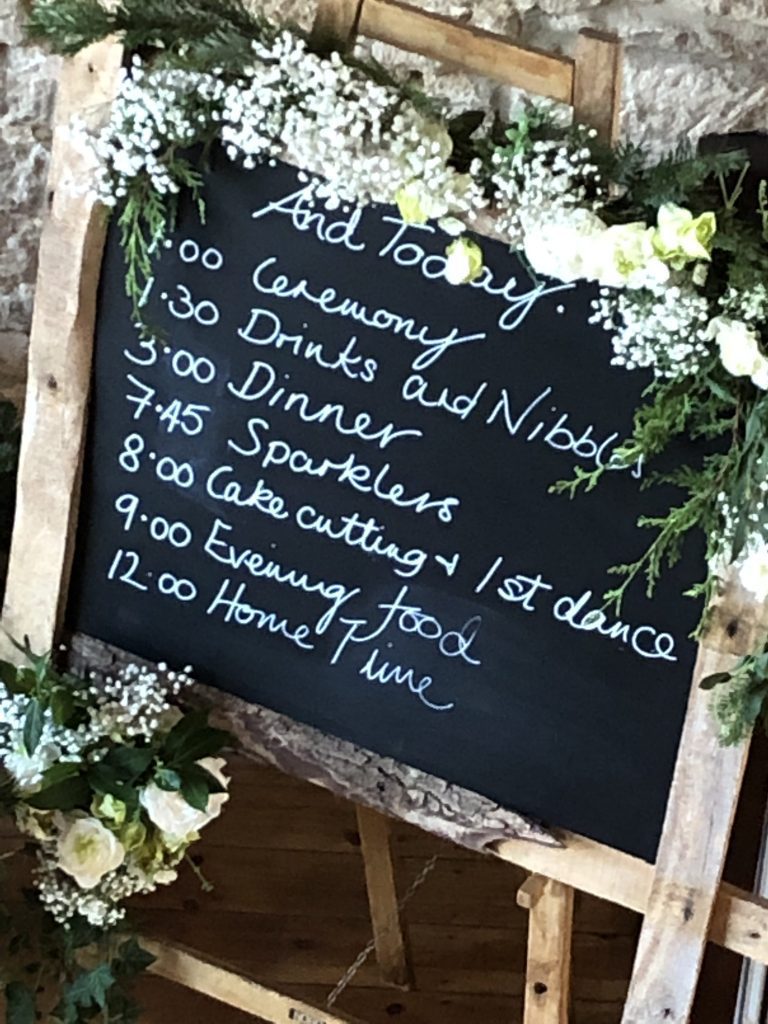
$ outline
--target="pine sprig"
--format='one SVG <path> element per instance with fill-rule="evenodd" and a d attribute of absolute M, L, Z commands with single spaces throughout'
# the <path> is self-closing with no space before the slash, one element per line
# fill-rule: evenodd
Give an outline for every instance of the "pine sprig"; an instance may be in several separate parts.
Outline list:
<path fill-rule="evenodd" d="M 234 45 L 239 51 L 253 39 L 258 39 L 271 30 L 264 19 L 252 13 L 238 0 L 175 0 L 171 5 L 164 0 L 125 0 L 114 6 L 103 6 L 100 0 L 35 0 L 27 19 L 27 33 L 31 39 L 49 44 L 58 54 L 71 55 L 109 35 L 118 35 L 130 52 L 148 46 L 171 53 L 184 49 L 199 53 L 215 47 L 222 53 Z"/>

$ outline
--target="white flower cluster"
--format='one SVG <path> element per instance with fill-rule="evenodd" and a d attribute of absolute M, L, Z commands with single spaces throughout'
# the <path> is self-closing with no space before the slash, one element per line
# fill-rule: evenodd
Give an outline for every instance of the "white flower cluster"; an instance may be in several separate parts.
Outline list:
<path fill-rule="evenodd" d="M 712 346 L 709 330 L 709 308 L 707 300 L 691 288 L 674 284 L 665 288 L 621 291 L 601 287 L 599 298 L 593 302 L 594 313 L 590 319 L 590 323 L 601 323 L 604 329 L 612 332 L 613 364 L 630 370 L 651 367 L 657 377 L 672 378 L 695 374 L 703 361 L 711 356 Z"/>
<path fill-rule="evenodd" d="M 42 904 L 58 923 L 66 925 L 76 916 L 82 917 L 93 926 L 104 929 L 114 926 L 124 918 L 126 912 L 123 902 L 133 896 L 152 892 L 158 887 L 149 876 L 142 876 L 138 873 L 113 871 L 103 876 L 94 888 L 84 889 L 72 878 L 63 874 L 52 850 L 43 849 L 38 852 L 38 864 L 35 874 L 35 885 Z"/>
<path fill-rule="evenodd" d="M 768 287 L 764 283 L 759 283 L 749 290 L 740 290 L 730 286 L 719 301 L 725 315 L 732 318 L 742 320 L 751 324 L 763 324 L 768 322 Z"/>
<path fill-rule="evenodd" d="M 94 739 L 94 735 L 86 725 L 73 730 L 57 726 L 50 717 L 46 717 L 38 744 L 34 752 L 29 754 L 24 743 L 24 723 L 28 698 L 21 694 L 11 694 L 2 682 L 0 682 L 0 763 L 14 779 L 18 790 L 22 794 L 31 792 L 38 788 L 44 772 L 56 762 L 72 762 L 80 759 L 82 750 Z"/>
<path fill-rule="evenodd" d="M 105 205 L 112 206 L 127 195 L 132 181 L 142 175 L 147 175 L 155 191 L 161 194 L 178 192 L 180 187 L 169 172 L 165 161 L 168 148 L 190 146 L 199 136 L 201 128 L 210 123 L 213 112 L 219 110 L 224 100 L 225 84 L 214 75 L 179 69 L 145 69 L 139 57 L 133 57 L 131 69 L 124 69 L 120 89 L 112 105 L 110 121 L 95 141 L 95 152 L 100 164 L 99 197 Z"/>
<path fill-rule="evenodd" d="M 533 143 L 532 153 L 522 152 L 510 157 L 498 150 L 493 157 L 494 171 L 491 178 L 495 189 L 494 204 L 499 212 L 498 226 L 504 232 L 513 248 L 523 248 L 527 234 L 537 232 L 543 225 L 557 221 L 576 210 L 599 210 L 605 201 L 606 193 L 601 181 L 598 167 L 593 163 L 590 149 L 585 145 L 567 145 L 559 141 L 543 140 Z M 592 129 L 586 133 L 588 138 L 594 138 L 597 133 Z"/>
<path fill-rule="evenodd" d="M 103 168 L 101 196 L 110 206 L 126 195 L 132 178 L 147 174 L 158 193 L 179 191 L 164 161 L 168 148 L 189 146 L 205 130 L 216 128 L 230 160 L 241 159 L 248 169 L 263 160 L 281 156 L 324 177 L 313 184 L 319 198 L 336 202 L 394 202 L 399 189 L 414 182 L 436 202 L 435 216 L 471 219 L 484 204 L 482 190 L 470 174 L 459 174 L 448 163 L 452 147 L 450 137 L 441 124 L 422 114 L 393 88 L 374 82 L 367 74 L 345 64 L 336 53 L 325 59 L 307 51 L 305 41 L 285 30 L 269 43 L 253 42 L 253 61 L 238 80 L 227 85 L 219 73 L 207 74 L 171 69 L 145 70 L 136 58 L 130 74 L 125 76 L 108 125 L 97 144 L 97 155 Z"/>
<path fill-rule="evenodd" d="M 55 765 L 73 761 L 81 765 L 99 763 L 116 744 L 144 748 L 143 740 L 166 735 L 183 715 L 170 701 L 193 682 L 188 669 L 175 673 L 160 663 L 157 671 L 131 662 L 97 686 L 95 682 L 73 692 L 85 721 L 73 726 L 56 725 L 49 707 L 44 713 L 41 735 L 31 755 L 24 743 L 24 728 L 29 698 L 27 694 L 13 694 L 0 682 L 0 762 L 14 779 L 16 795 L 15 816 L 18 829 L 38 844 L 38 865 L 35 878 L 41 901 L 60 924 L 79 915 L 95 926 L 109 928 L 124 916 L 123 901 L 130 896 L 151 891 L 176 879 L 176 867 L 201 829 L 219 814 L 228 797 L 223 759 L 206 757 L 196 763 L 219 783 L 223 792 L 210 794 L 203 810 L 191 806 L 178 790 L 163 790 L 153 781 L 145 782 L 134 798 L 140 806 L 140 814 L 130 813 L 127 803 L 110 794 L 94 793 L 88 809 L 64 810 L 39 810 L 27 801 L 45 785 L 44 773 Z"/>
<path fill-rule="evenodd" d="M 179 712 L 170 701 L 193 683 L 190 666 L 179 672 L 169 671 L 164 663 L 158 664 L 158 671 L 133 663 L 121 667 L 116 676 L 107 676 L 103 682 L 88 689 L 92 700 L 89 710 L 92 733 L 112 741 L 122 741 L 153 734 L 160 728 L 170 728 Z"/>

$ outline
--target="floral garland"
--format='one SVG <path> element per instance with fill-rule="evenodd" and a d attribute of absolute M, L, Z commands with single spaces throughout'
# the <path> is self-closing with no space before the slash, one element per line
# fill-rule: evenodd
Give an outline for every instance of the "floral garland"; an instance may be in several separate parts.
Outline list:
<path fill-rule="evenodd" d="M 690 591 L 711 598 L 727 565 L 736 565 L 742 583 L 760 602 L 768 598 L 768 355 L 768 202 L 764 186 L 746 214 L 738 206 L 747 169 L 744 154 L 696 155 L 682 148 L 653 166 L 631 144 L 610 151 L 584 126 L 561 127 L 543 110 L 531 109 L 508 125 L 481 110 L 450 117 L 411 83 L 397 83 L 380 66 L 336 53 L 315 53 L 301 33 L 268 24 L 235 0 L 182 0 L 172 15 L 156 0 L 127 0 L 106 12 L 96 0 L 35 0 L 30 17 L 29 32 L 69 54 L 108 33 L 122 33 L 128 50 L 141 51 L 125 74 L 109 122 L 94 142 L 100 165 L 99 196 L 108 207 L 115 207 L 128 267 L 126 286 L 138 317 L 154 254 L 173 221 L 179 192 L 190 189 L 202 208 L 205 156 L 214 143 L 246 169 L 281 156 L 324 175 L 310 180 L 316 201 L 332 208 L 343 203 L 397 203 L 403 219 L 414 224 L 434 219 L 447 235 L 445 275 L 454 285 L 474 280 L 484 273 L 481 245 L 465 232 L 490 214 L 496 231 L 526 260 L 533 274 L 598 283 L 592 321 L 610 331 L 614 364 L 652 377 L 634 419 L 633 435 L 614 451 L 609 468 L 633 464 L 640 458 L 650 465 L 647 481 L 677 485 L 682 499 L 663 516 L 639 520 L 656 534 L 639 561 L 613 569 L 623 578 L 605 599 L 618 604 L 630 583 L 641 575 L 650 594 L 665 564 L 676 561 L 687 533 L 700 528 L 707 539 L 708 577 Z M 722 678 L 713 705 L 727 742 L 744 736 L 760 713 L 768 688 L 759 650 Z M 652 463 L 679 434 L 709 442 L 700 463 L 662 473 Z M 562 493 L 595 486 L 604 470 L 575 469 L 575 479 L 553 486 Z"/>
<path fill-rule="evenodd" d="M 190 845 L 198 839 L 202 828 L 219 815 L 228 797 L 223 758 L 216 756 L 230 736 L 207 725 L 206 716 L 198 712 L 183 714 L 172 702 L 193 682 L 186 671 L 173 672 L 160 665 L 156 671 L 129 663 L 101 684 L 55 670 L 48 656 L 36 656 L 26 643 L 22 650 L 28 665 L 0 662 L 0 807 L 12 815 L 33 856 L 34 904 L 51 916 L 42 931 L 53 979 L 45 978 L 43 961 L 35 987 L 24 983 L 28 965 L 24 953 L 37 962 L 46 958 L 39 948 L 25 949 L 27 926 L 6 933 L 8 948 L 0 969 L 13 1021 L 35 1021 L 37 991 L 45 980 L 59 985 L 60 1001 L 51 1018 L 68 1022 L 93 1019 L 95 1008 L 117 1020 L 130 1003 L 119 976 L 137 973 L 152 961 L 131 937 L 114 943 L 126 913 L 125 900 L 173 882 Z M 94 943 L 102 950 L 102 961 L 96 968 L 84 968 L 73 954 L 77 948 Z M 70 976 L 66 982 L 61 981 L 62 962 Z"/>

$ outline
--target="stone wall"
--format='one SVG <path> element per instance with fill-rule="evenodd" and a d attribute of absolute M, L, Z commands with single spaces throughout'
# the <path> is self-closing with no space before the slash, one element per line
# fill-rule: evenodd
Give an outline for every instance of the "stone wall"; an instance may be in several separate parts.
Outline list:
<path fill-rule="evenodd" d="M 506 33 L 524 44 L 569 53 L 579 28 L 588 26 L 616 31 L 626 42 L 623 100 L 623 132 L 657 150 L 670 146 L 681 136 L 694 140 L 703 133 L 765 128 L 768 84 L 764 70 L 768 61 L 768 0 L 430 0 L 428 6 L 487 28 Z M 15 0 L 0 0 L 0 392 L 19 397 L 24 374 L 24 357 L 31 316 L 37 243 L 44 195 L 57 60 L 22 42 L 21 20 Z M 503 101 L 505 97 L 489 84 L 445 71 L 379 44 L 373 47 L 377 57 L 390 64 L 423 70 L 429 89 L 444 94 L 459 107 Z M 265 0 L 266 12 L 307 24 L 311 18 L 312 0 Z"/>

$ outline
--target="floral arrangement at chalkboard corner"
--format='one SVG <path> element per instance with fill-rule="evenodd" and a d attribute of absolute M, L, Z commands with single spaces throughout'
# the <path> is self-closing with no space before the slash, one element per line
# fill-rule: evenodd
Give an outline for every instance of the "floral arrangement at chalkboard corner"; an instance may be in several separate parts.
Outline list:
<path fill-rule="evenodd" d="M 10 1023 L 31 1024 L 40 1019 L 66 1024 L 95 1020 L 133 1022 L 137 1012 L 131 990 L 133 981 L 154 960 L 127 925 L 125 900 L 172 883 L 185 859 L 206 889 L 210 887 L 187 852 L 205 826 L 219 815 L 229 796 L 221 749 L 231 741 L 228 732 L 211 727 L 202 711 L 181 712 L 175 702 L 192 683 L 188 669 L 175 672 L 160 664 L 156 670 L 130 662 L 102 680 L 57 670 L 50 655 L 35 655 L 26 639 L 23 645 L 13 642 L 25 659 L 20 665 L 0 660 L 0 812 L 12 818 L 24 842 L 1 855 L 4 869 L 24 857 L 31 861 L 32 884 L 20 905 L 10 892 L 0 904 L 0 977 Z"/>
<path fill-rule="evenodd" d="M 744 151 L 696 152 L 686 143 L 655 160 L 631 140 L 611 149 L 588 126 L 563 124 L 548 108 L 528 106 L 508 123 L 492 111 L 454 111 L 426 94 L 415 78 L 399 79 L 375 62 L 352 53 L 316 51 L 306 33 L 270 22 L 238 0 L 181 0 L 170 8 L 159 0 L 127 0 L 106 8 L 96 0 L 31 0 L 27 34 L 67 55 L 109 35 L 121 38 L 134 63 L 126 69 L 108 121 L 97 137 L 83 129 L 83 143 L 94 148 L 100 165 L 97 193 L 116 219 L 126 260 L 126 289 L 140 327 L 156 258 L 175 222 L 180 194 L 187 193 L 204 212 L 206 164 L 191 153 L 209 153 L 213 145 L 245 170 L 283 158 L 305 170 L 306 201 L 327 205 L 394 203 L 405 225 L 433 223 L 445 234 L 444 279 L 469 288 L 488 285 L 490 271 L 472 231 L 492 216 L 494 233 L 521 257 L 535 288 L 549 280 L 593 282 L 596 292 L 590 321 L 608 332 L 607 356 L 613 366 L 643 373 L 648 382 L 628 436 L 603 466 L 576 468 L 573 479 L 552 485 L 561 494 L 593 489 L 608 470 L 642 467 L 643 486 L 672 486 L 680 497 L 664 512 L 639 519 L 652 538 L 637 561 L 614 567 L 619 583 L 605 598 L 618 609 L 628 587 L 638 582 L 651 594 L 662 572 L 680 559 L 686 537 L 698 530 L 707 538 L 707 579 L 690 587 L 692 596 L 712 598 L 725 568 L 731 565 L 759 603 L 768 596 L 768 189 L 749 183 L 749 165 Z M 716 680 L 712 705 L 725 742 L 740 740 L 763 711 L 768 690 L 763 646 Z M 702 455 L 671 469 L 660 460 L 680 438 L 700 442 Z"/>

